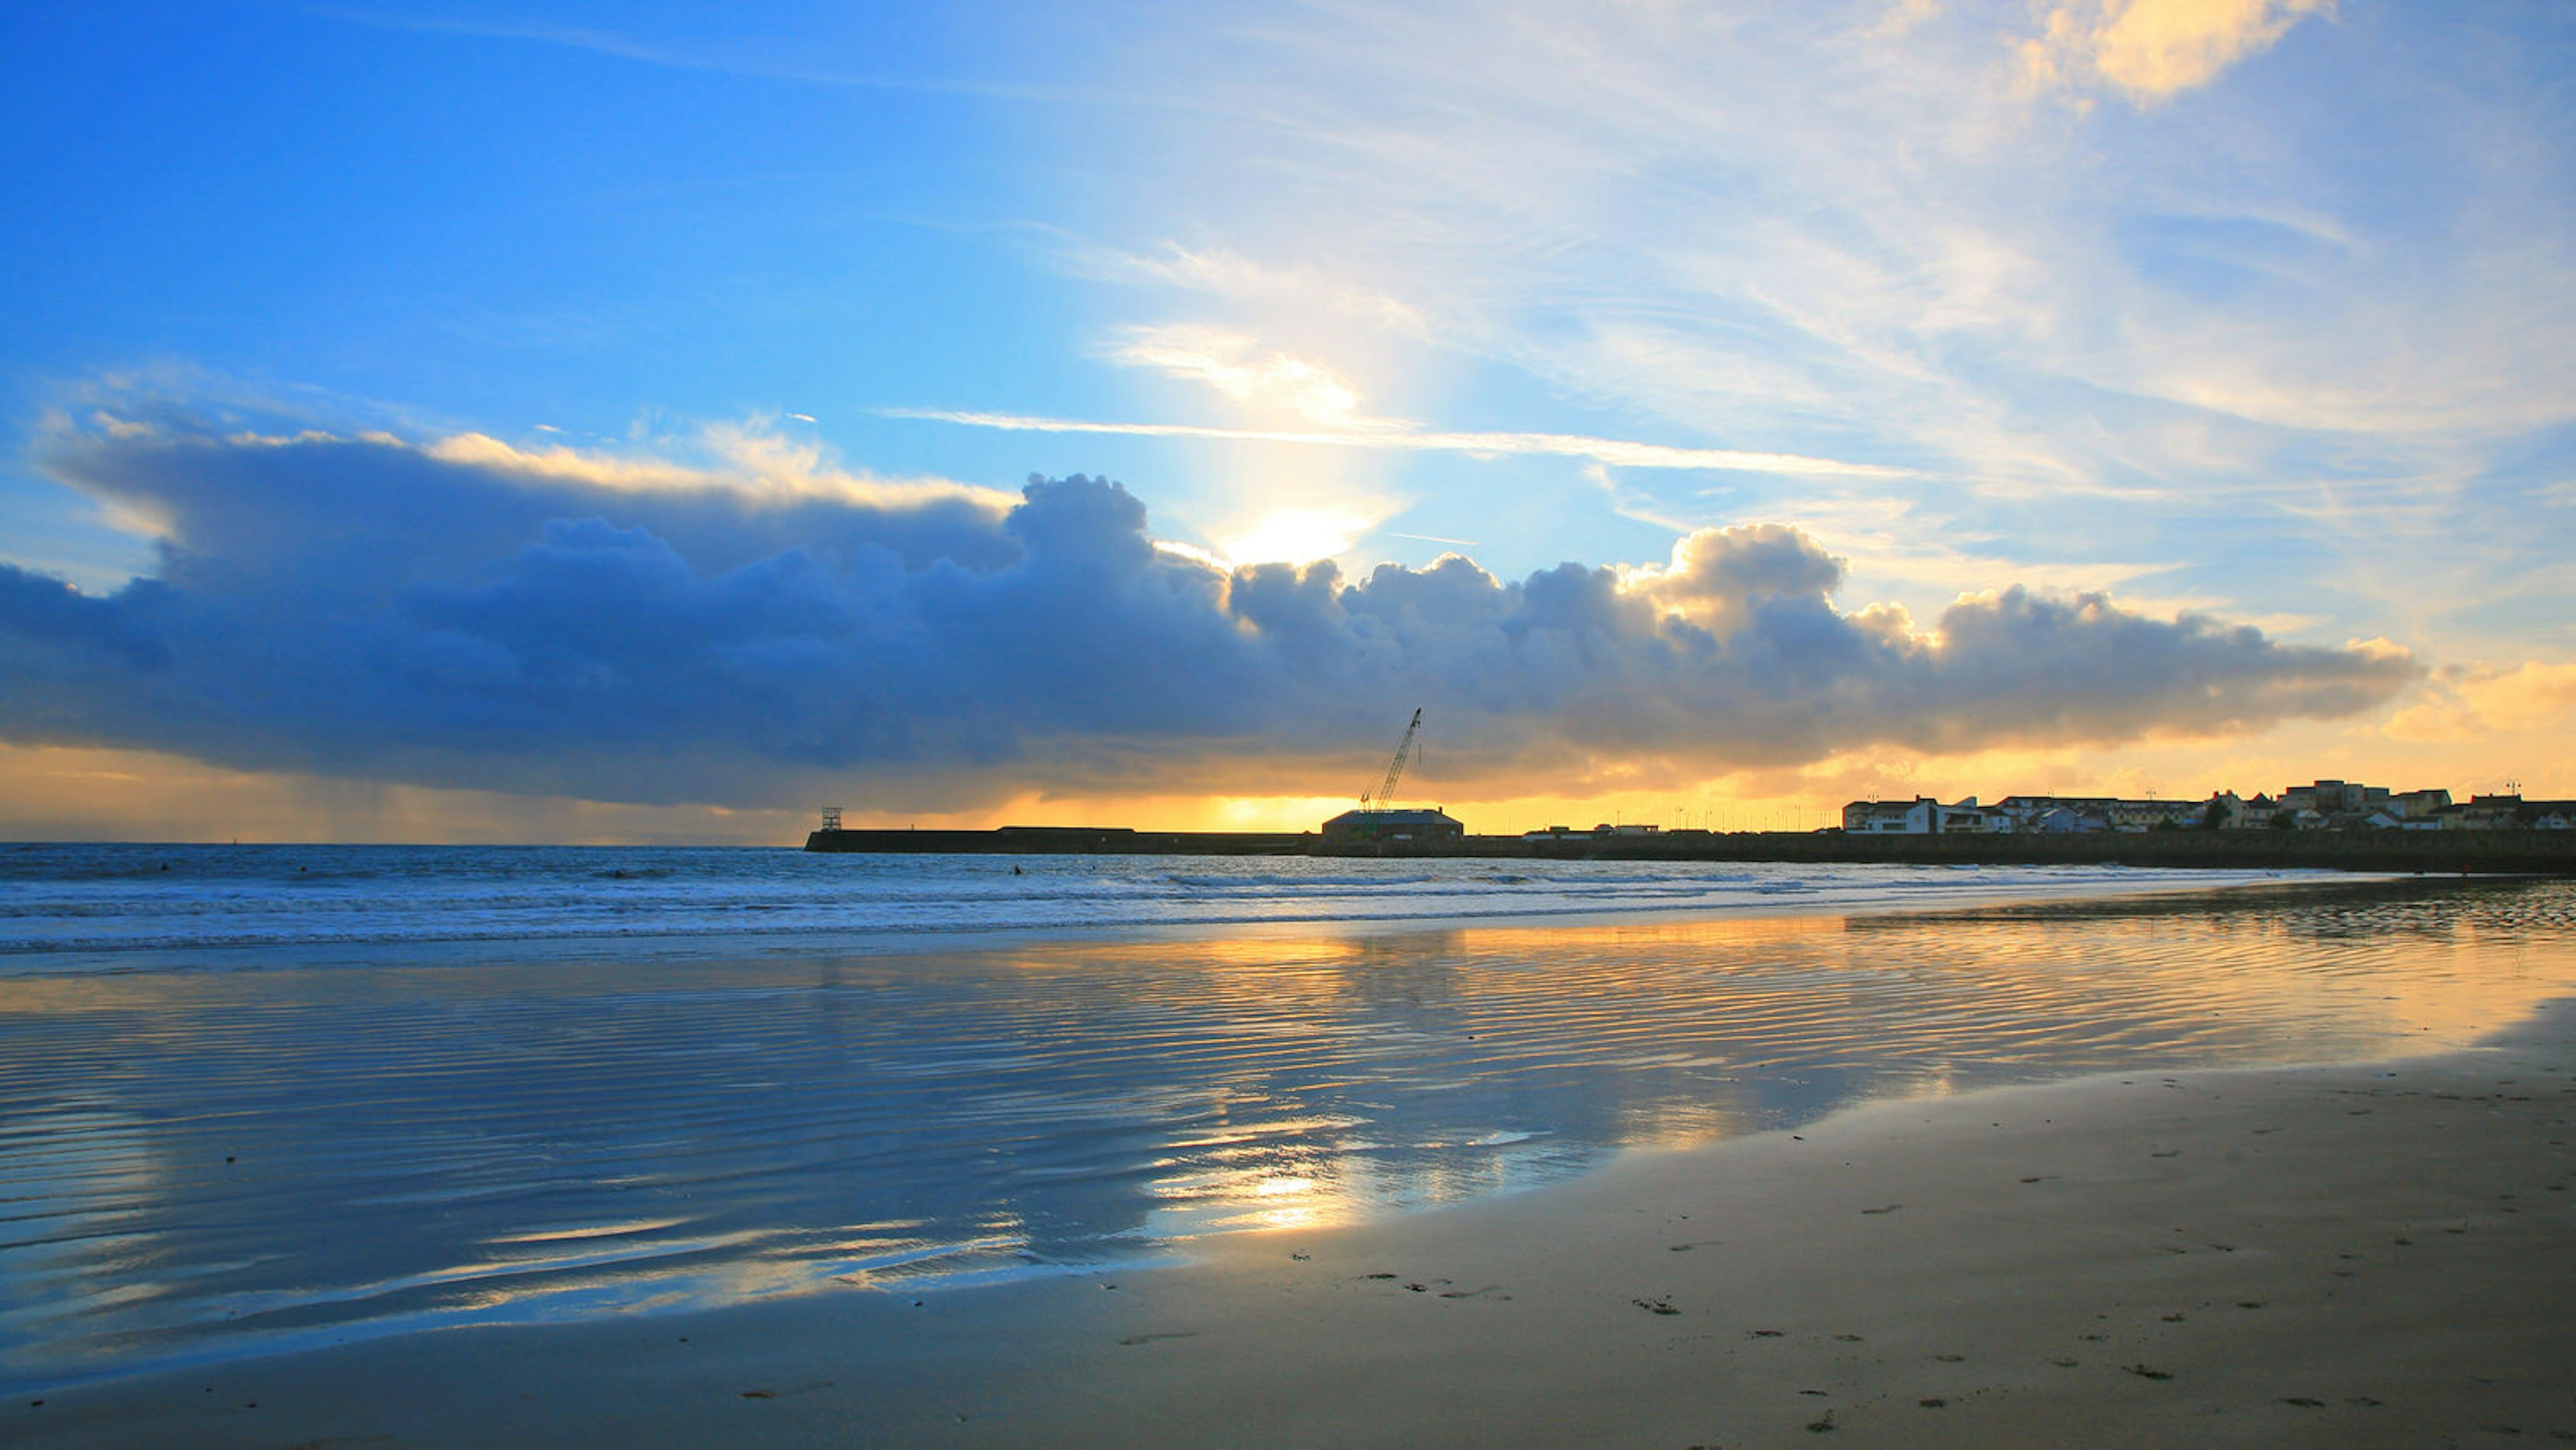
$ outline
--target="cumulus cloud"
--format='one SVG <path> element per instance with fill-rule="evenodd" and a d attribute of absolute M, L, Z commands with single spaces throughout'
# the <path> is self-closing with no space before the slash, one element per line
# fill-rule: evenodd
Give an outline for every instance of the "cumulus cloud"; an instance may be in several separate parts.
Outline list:
<path fill-rule="evenodd" d="M 1221 566 L 1154 546 L 1144 505 L 1118 484 L 1081 476 L 1033 480 L 1007 508 L 962 489 L 794 490 L 669 479 L 642 489 L 596 458 L 320 434 L 271 439 L 162 428 L 141 436 L 91 428 L 55 437 L 43 463 L 66 483 L 164 521 L 157 573 L 103 598 L 0 565 L 0 738 L 166 750 L 229 766 L 622 800 L 773 804 L 777 780 L 945 778 L 1176 787 L 1258 761 L 1264 771 L 1373 749 L 1412 705 L 1428 706 L 1452 773 L 1566 789 L 1644 758 L 1711 768 L 1796 764 L 1868 744 L 1942 750 L 2239 731 L 2374 706 L 2418 673 L 2401 651 L 2296 647 L 2202 617 L 2150 618 L 2098 596 L 2004 591 L 1960 600 L 1926 631 L 1895 610 L 1838 608 L 1843 566 L 1798 530 L 1774 524 L 1697 532 L 1654 569 L 1568 563 L 1507 582 L 1459 556 L 1347 578 L 1331 564 Z"/>

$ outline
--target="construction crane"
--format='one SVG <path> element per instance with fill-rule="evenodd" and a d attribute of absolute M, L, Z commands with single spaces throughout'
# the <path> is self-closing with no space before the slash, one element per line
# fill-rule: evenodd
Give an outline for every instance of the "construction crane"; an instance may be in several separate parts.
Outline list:
<path fill-rule="evenodd" d="M 1390 798 L 1411 756 L 1422 718 L 1422 709 L 1417 706 L 1381 782 L 1373 796 L 1364 793 L 1360 802 L 1364 807 L 1374 799 L 1382 808 Z"/>

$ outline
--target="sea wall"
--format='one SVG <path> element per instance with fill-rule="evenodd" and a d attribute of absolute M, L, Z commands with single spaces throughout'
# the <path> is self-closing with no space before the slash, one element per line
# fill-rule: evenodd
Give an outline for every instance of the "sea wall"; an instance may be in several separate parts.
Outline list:
<path fill-rule="evenodd" d="M 2516 831 L 2394 832 L 2201 831 L 1983 835 L 1881 835 L 1676 831 L 1644 836 L 1572 836 L 1534 842 L 1518 836 L 1474 836 L 1446 843 L 1326 843 L 1315 833 L 1167 832 L 1110 827 L 1008 827 L 991 831 L 866 829 L 812 832 L 805 845 L 808 851 L 884 854 L 1160 854 L 1226 856 L 1275 855 L 1544 859 L 1872 862 L 1953 865 L 2116 864 L 2140 867 L 2576 874 L 2576 832 Z"/>
<path fill-rule="evenodd" d="M 1312 833 L 1198 832 L 1141 831 L 1123 827 L 1007 827 L 992 831 L 885 829 L 818 830 L 808 835 L 807 851 L 877 854 L 1164 854 L 1234 856 L 1321 854 L 1319 838 Z"/>
<path fill-rule="evenodd" d="M 2576 874 L 2576 832 L 2182 831 L 1973 835 L 1858 835 L 1838 833 L 1753 833 L 1700 837 L 1692 832 L 1595 842 L 1562 854 L 1610 859 L 1719 859 L 1753 861 L 1880 862 L 1916 864 L 2116 864 L 2139 867 Z M 1537 847 L 1538 854 L 1559 855 L 1552 844 Z"/>

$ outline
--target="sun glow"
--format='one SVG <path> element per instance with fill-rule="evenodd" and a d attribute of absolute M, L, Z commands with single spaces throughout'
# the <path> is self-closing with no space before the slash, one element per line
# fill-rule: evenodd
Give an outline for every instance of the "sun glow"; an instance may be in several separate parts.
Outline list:
<path fill-rule="evenodd" d="M 1302 565 L 1346 553 L 1375 521 L 1362 514 L 1342 509 L 1292 508 L 1275 510 L 1260 517 L 1249 528 L 1218 540 L 1225 557 L 1238 564 L 1283 562 Z"/>

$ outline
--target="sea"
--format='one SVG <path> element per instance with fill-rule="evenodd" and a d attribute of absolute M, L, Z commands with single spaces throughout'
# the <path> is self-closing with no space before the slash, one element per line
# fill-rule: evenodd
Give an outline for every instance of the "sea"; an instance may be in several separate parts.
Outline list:
<path fill-rule="evenodd" d="M 1349 858 L 818 854 L 789 849 L 631 847 L 59 845 L 0 845 L 0 974 L 157 968 L 175 951 L 209 970 L 330 959 L 336 948 L 361 963 L 410 946 L 499 941 L 547 946 L 721 938 L 754 943 L 797 936 L 855 949 L 911 949 L 923 937 L 1255 925 L 1376 925 L 1414 922 L 1869 909 L 1990 899 L 2102 894 L 2279 880 L 2280 873 L 2211 871 L 2182 877 L 2107 867 L 1970 868 L 1569 861 L 1374 860 Z"/>
<path fill-rule="evenodd" d="M 857 856 L 764 849 L 0 844 L 0 1393 L 461 1325 L 683 1312 L 796 1293 L 947 1294 L 1022 1275 L 1124 1272 L 1183 1258 L 1210 1235 L 1330 1226 L 1544 1187 L 1631 1154 L 1793 1127 L 1859 1102 L 2118 1072 L 2392 1058 L 2471 1047 L 2576 986 L 2576 882 L 2023 867 L 1064 856 Z"/>

